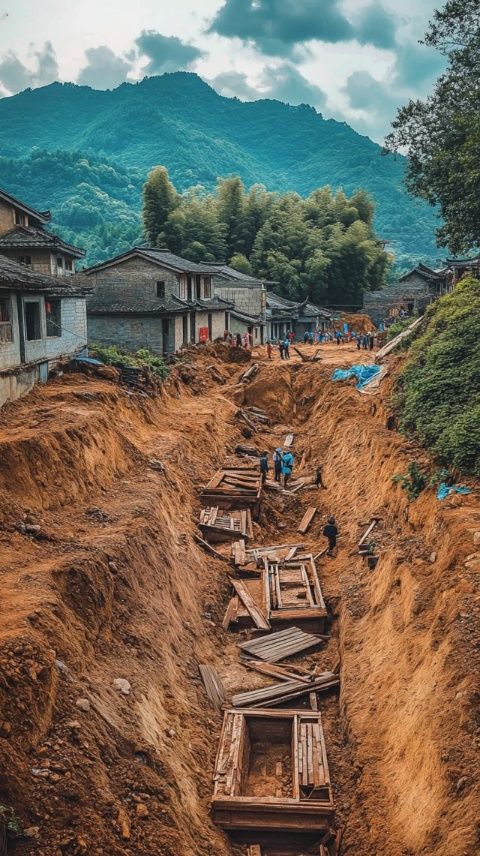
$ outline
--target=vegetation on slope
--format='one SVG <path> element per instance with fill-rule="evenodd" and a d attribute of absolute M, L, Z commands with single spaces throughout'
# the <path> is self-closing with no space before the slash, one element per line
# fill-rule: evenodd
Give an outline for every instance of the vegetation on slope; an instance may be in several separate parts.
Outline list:
<path fill-rule="evenodd" d="M 363 292 L 380 288 L 384 283 L 389 263 L 389 257 L 376 237 L 373 228 L 374 205 L 366 193 L 359 191 L 349 198 L 341 191 L 334 194 L 327 188 L 315 190 L 305 199 L 294 193 L 279 195 L 256 185 L 247 193 L 240 179 L 236 177 L 219 181 L 215 193 L 205 194 L 202 189 L 181 195 L 174 188 L 164 167 L 157 167 L 150 174 L 144 188 L 143 224 L 148 242 L 151 246 L 167 247 L 174 252 L 196 261 L 229 261 L 238 269 L 277 283 L 276 288 L 288 298 L 303 299 L 307 296 L 315 301 L 351 307 L 361 306 Z"/>
<path fill-rule="evenodd" d="M 406 365 L 398 382 L 397 393 L 401 414 L 400 426 L 405 432 L 419 439 L 433 454 L 442 465 L 454 467 L 466 474 L 480 475 L 480 281 L 471 277 L 462 280 L 451 294 L 443 297 L 430 307 L 427 313 L 427 325 L 423 333 L 418 336 L 412 346 Z"/>
<path fill-rule="evenodd" d="M 411 199 L 402 186 L 406 160 L 402 157 L 382 157 L 382 148 L 343 123 L 326 120 L 310 106 L 292 107 L 269 99 L 250 103 L 222 97 L 194 74 L 178 73 L 144 79 L 140 84 L 125 84 L 112 91 L 96 91 L 86 87 L 57 83 L 0 100 L 0 186 L 42 208 L 51 207 L 56 222 L 70 240 L 74 231 L 89 251 L 88 262 L 102 260 L 112 251 L 122 251 L 137 226 L 141 202 L 140 187 L 153 165 L 164 163 L 180 191 L 199 184 L 212 191 L 219 177 L 237 174 L 248 188 L 259 182 L 276 192 L 294 191 L 306 197 L 316 188 L 327 185 L 350 194 L 363 187 L 372 195 L 376 205 L 375 230 L 389 242 L 403 270 L 415 259 L 433 263 L 438 257 L 434 239 L 436 215 L 426 203 Z M 100 222 L 79 223 L 80 209 L 86 205 L 88 211 L 95 209 Z M 69 157 L 73 155 L 78 166 L 72 169 Z M 68 210 L 75 211 L 75 226 Z M 91 167 L 82 171 L 83 161 Z"/>

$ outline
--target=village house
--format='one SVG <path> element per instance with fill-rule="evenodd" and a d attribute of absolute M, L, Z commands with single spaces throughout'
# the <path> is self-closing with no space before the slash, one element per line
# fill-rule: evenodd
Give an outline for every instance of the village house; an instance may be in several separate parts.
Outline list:
<path fill-rule="evenodd" d="M 75 273 L 75 261 L 85 256 L 85 251 L 67 243 L 57 236 L 47 231 L 44 227 L 51 219 L 50 211 L 40 212 L 0 189 L 0 253 L 10 259 L 40 273 L 53 276 L 63 276 Z"/>
<path fill-rule="evenodd" d="M 165 249 L 134 247 L 127 252 L 85 270 L 80 276 L 91 284 L 93 293 L 87 305 L 89 336 L 90 341 L 134 351 L 145 348 L 164 356 L 174 353 L 183 345 L 209 341 L 224 337 L 225 330 L 229 327 L 232 303 L 214 294 L 213 280 L 216 270 L 211 264 L 198 264 L 182 258 Z"/>
<path fill-rule="evenodd" d="M 86 289 L 71 279 L 62 279 L 40 274 L 24 264 L 20 264 L 0 255 L 0 407 L 7 401 L 16 399 L 28 391 L 38 382 L 45 382 L 52 368 L 69 360 L 83 351 L 87 344 Z"/>
<path fill-rule="evenodd" d="M 306 332 L 313 332 L 317 330 L 323 332 L 332 328 L 333 322 L 333 315 L 329 310 L 320 307 L 306 300 L 297 302 L 286 299 L 269 290 L 266 297 L 267 338 L 274 341 L 285 337 L 287 331 L 293 331 L 297 340 L 301 340 Z"/>
<path fill-rule="evenodd" d="M 455 285 L 464 274 L 471 272 L 478 274 L 480 269 L 480 256 L 473 259 L 457 260 L 447 259 L 444 267 L 440 269 L 433 269 L 421 263 L 393 283 L 378 291 L 364 293 L 363 308 L 377 326 L 382 323 L 389 323 L 399 317 L 409 317 L 423 314 L 429 304 L 434 300 L 452 291 Z"/>
<path fill-rule="evenodd" d="M 214 264 L 215 273 L 213 277 L 214 293 L 219 297 L 232 303 L 234 307 L 229 314 L 229 330 L 234 336 L 248 332 L 254 346 L 263 344 L 265 340 L 266 316 L 266 287 L 264 282 L 256 278 L 238 271 L 225 264 Z"/>

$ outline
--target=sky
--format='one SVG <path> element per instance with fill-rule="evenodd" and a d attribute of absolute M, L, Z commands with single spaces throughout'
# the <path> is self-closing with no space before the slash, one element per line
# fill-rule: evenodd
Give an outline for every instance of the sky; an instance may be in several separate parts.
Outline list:
<path fill-rule="evenodd" d="M 308 103 L 327 117 L 347 122 L 358 131 L 381 143 L 398 108 L 412 98 L 424 98 L 443 67 L 444 60 L 437 52 L 420 44 L 433 10 L 443 3 L 436 0 L 274 0 L 83 0 L 0 0 L 0 98 L 30 87 L 44 86 L 56 80 L 74 82 L 100 89 L 111 89 L 123 82 L 179 70 L 195 71 L 221 94 L 246 100 L 273 97 L 291 104 Z"/>

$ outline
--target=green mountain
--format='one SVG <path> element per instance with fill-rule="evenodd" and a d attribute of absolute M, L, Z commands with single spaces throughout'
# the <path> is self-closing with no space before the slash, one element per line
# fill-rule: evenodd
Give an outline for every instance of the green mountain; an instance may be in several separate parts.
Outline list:
<path fill-rule="evenodd" d="M 83 86 L 57 83 L 0 100 L 0 185 L 36 206 L 52 208 L 54 226 L 68 239 L 87 246 L 90 263 L 124 249 L 140 236 L 141 185 L 153 165 L 165 164 L 177 189 L 199 184 L 212 188 L 219 177 L 238 173 L 247 186 L 260 182 L 270 190 L 293 190 L 305 196 L 318 186 L 329 185 L 350 192 L 365 187 L 377 203 L 375 226 L 379 235 L 389 241 L 401 267 L 417 259 L 432 263 L 441 256 L 435 244 L 436 214 L 427 204 L 410 199 L 403 188 L 404 158 L 383 155 L 379 146 L 344 123 L 326 119 L 305 104 L 296 108 L 271 99 L 248 103 L 220 96 L 195 74 L 180 72 L 146 79 L 137 84 L 124 84 L 111 91 L 99 91 Z"/>

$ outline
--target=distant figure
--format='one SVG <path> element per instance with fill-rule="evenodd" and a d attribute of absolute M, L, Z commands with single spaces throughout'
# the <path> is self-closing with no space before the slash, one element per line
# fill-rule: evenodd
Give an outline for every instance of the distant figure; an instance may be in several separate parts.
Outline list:
<path fill-rule="evenodd" d="M 294 332 L 290 330 L 287 334 L 287 338 L 289 342 L 289 343 L 293 343 L 293 342 L 295 339 L 295 334 Z"/>
<path fill-rule="evenodd" d="M 272 360 L 272 345 L 270 341 L 270 339 L 267 343 L 267 355 L 269 360 Z"/>
<path fill-rule="evenodd" d="M 314 343 L 314 335 L 313 331 L 309 331 L 308 336 L 309 343 L 312 344 Z"/>
<path fill-rule="evenodd" d="M 268 457 L 268 452 L 266 451 L 261 453 L 260 460 L 260 470 L 262 481 L 262 485 L 266 480 L 269 470 Z"/>
<path fill-rule="evenodd" d="M 294 457 L 291 451 L 287 450 L 282 456 L 282 473 L 284 477 L 284 486 L 286 489 L 288 481 L 291 477 L 294 465 Z"/>
<path fill-rule="evenodd" d="M 236 346 L 239 348 L 243 347 L 242 346 L 242 341 L 241 334 L 238 332 L 236 335 Z"/>
<path fill-rule="evenodd" d="M 304 339 L 304 344 L 307 344 L 309 340 L 309 336 L 307 330 L 304 334 L 303 341 Z"/>
<path fill-rule="evenodd" d="M 335 336 L 336 344 L 339 345 L 340 345 L 341 333 L 338 331 L 335 332 Z"/>
<path fill-rule="evenodd" d="M 278 345 L 279 349 L 280 357 L 283 361 L 285 358 L 285 347 L 284 340 L 280 339 Z"/>
<path fill-rule="evenodd" d="M 283 457 L 281 448 L 277 448 L 273 453 L 274 473 L 274 478 L 276 482 L 280 482 L 280 478 L 282 471 L 282 463 Z"/>
<path fill-rule="evenodd" d="M 331 515 L 328 519 L 327 523 L 323 529 L 323 534 L 328 540 L 328 544 L 327 555 L 332 556 L 337 544 L 338 529 L 336 525 L 335 517 Z"/>
<path fill-rule="evenodd" d="M 324 466 L 320 465 L 316 467 L 315 484 L 318 488 L 327 489 L 323 482 L 323 467 Z"/>
<path fill-rule="evenodd" d="M 356 344 L 357 350 L 360 350 L 361 348 L 361 338 L 360 334 L 357 334 L 356 337 Z"/>
<path fill-rule="evenodd" d="M 371 332 L 368 334 L 369 344 L 369 350 L 373 350 L 374 344 L 374 336 L 373 332 Z"/>
<path fill-rule="evenodd" d="M 289 348 L 290 342 L 288 338 L 285 338 L 284 343 L 284 349 L 285 357 L 286 359 L 290 359 Z"/>

